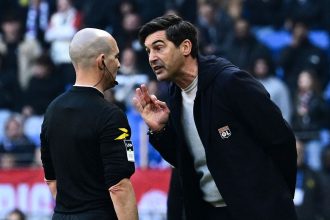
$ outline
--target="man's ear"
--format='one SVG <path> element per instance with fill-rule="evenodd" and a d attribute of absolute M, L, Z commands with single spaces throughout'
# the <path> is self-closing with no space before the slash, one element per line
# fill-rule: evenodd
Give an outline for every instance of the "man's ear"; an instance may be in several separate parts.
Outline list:
<path fill-rule="evenodd" d="M 189 56 L 191 53 L 192 48 L 192 44 L 190 40 L 186 39 L 180 44 L 180 49 L 184 56 Z"/>
<path fill-rule="evenodd" d="M 104 54 L 100 54 L 96 59 L 96 62 L 99 70 L 103 70 L 104 68 Z"/>

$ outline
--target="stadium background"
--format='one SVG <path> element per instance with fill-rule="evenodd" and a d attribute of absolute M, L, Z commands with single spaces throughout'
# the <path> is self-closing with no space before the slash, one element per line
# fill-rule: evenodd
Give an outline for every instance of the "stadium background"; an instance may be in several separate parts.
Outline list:
<path fill-rule="evenodd" d="M 138 195 L 140 219 L 147 220 L 166 219 L 166 196 L 171 168 L 148 143 L 147 128 L 130 103 L 135 87 L 142 83 L 147 84 L 150 90 L 161 99 L 166 100 L 167 83 L 157 82 L 147 62 L 147 54 L 138 42 L 137 35 L 140 26 L 151 19 L 164 14 L 176 13 L 198 26 L 199 34 L 200 52 L 205 55 L 213 54 L 225 57 L 241 68 L 247 70 L 263 83 L 274 101 L 280 108 L 284 117 L 291 125 L 296 133 L 299 156 L 299 168 L 295 202 L 298 214 L 306 217 L 301 219 L 330 219 L 330 160 L 329 139 L 330 71 L 330 0 L 128 0 L 0 0 L 0 22 L 1 26 L 0 49 L 0 219 L 4 219 L 9 212 L 16 208 L 22 210 L 29 219 L 49 219 L 54 204 L 43 179 L 39 153 L 40 143 L 39 139 L 40 127 L 44 111 L 51 100 L 74 84 L 74 72 L 68 56 L 68 46 L 72 37 L 80 28 L 87 27 L 101 28 L 109 32 L 116 38 L 120 51 L 121 67 L 117 77 L 119 85 L 105 94 L 108 101 L 117 103 L 127 114 L 133 133 L 132 139 L 135 147 L 137 173 L 133 177 L 133 183 Z"/>

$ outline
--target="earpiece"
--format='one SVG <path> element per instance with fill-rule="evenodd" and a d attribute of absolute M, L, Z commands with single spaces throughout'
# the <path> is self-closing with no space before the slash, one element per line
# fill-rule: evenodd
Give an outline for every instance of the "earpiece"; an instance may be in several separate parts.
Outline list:
<path fill-rule="evenodd" d="M 105 71 L 104 71 L 104 75 L 108 75 L 112 78 L 113 82 L 113 86 L 118 85 L 118 83 L 115 79 L 112 74 L 109 70 L 105 64 L 104 59 L 102 59 L 103 68 L 99 67 L 100 70 L 104 70 L 105 69 L 109 74 L 106 74 Z"/>

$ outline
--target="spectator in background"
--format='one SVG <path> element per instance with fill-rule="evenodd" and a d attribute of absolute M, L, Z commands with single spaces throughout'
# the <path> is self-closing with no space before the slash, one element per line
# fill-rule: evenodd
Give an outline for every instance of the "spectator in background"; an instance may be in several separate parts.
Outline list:
<path fill-rule="evenodd" d="M 129 9 L 127 10 L 122 9 L 122 16 L 121 25 L 116 27 L 118 28 L 114 31 L 114 37 L 119 40 L 117 40 L 118 42 L 118 47 L 122 49 L 127 48 L 132 48 L 136 54 L 136 66 L 143 72 L 148 74 L 148 76 L 154 76 L 151 72 L 150 68 L 144 59 L 145 57 L 145 53 L 137 38 L 138 34 L 138 31 L 141 25 L 141 15 L 135 12 L 130 12 Z"/>
<path fill-rule="evenodd" d="M 161 15 L 164 14 L 165 10 L 166 10 L 166 6 L 168 3 L 168 1 L 160 0 L 135 0 L 137 3 L 139 7 L 139 12 L 141 16 L 141 22 L 144 23 L 150 20 L 151 19 Z"/>
<path fill-rule="evenodd" d="M 115 6 L 119 0 L 103 1 L 105 0 L 92 0 L 94 1 L 86 0 L 80 0 L 74 2 L 77 7 L 78 10 L 81 10 L 83 16 L 83 20 L 82 22 L 84 27 L 90 27 L 102 29 L 106 30 L 110 32 L 112 31 L 113 27 L 117 22 L 113 20 L 115 8 Z"/>
<path fill-rule="evenodd" d="M 318 77 L 323 83 L 327 83 L 328 74 L 328 70 L 325 53 L 319 48 L 313 45 L 308 38 L 309 29 L 305 22 L 297 21 L 294 26 L 292 30 L 292 41 L 290 45 L 284 48 L 280 57 L 279 65 L 283 68 L 284 72 L 284 78 L 292 92 L 294 92 L 296 88 L 298 75 L 302 70 L 307 68 L 316 70 Z M 324 86 L 322 84 L 322 89 Z"/>
<path fill-rule="evenodd" d="M 35 60 L 32 65 L 32 76 L 30 80 L 27 88 L 23 94 L 24 99 L 23 103 L 22 114 L 26 116 L 29 116 L 33 114 L 39 115 L 43 115 L 46 109 L 50 102 L 64 91 L 64 86 L 59 75 L 54 71 L 54 65 L 51 59 L 46 55 L 42 55 Z"/>
<path fill-rule="evenodd" d="M 330 208 L 329 210 L 330 204 L 330 145 L 326 146 L 328 147 L 325 147 L 323 152 L 322 153 L 322 169 L 320 173 L 320 184 L 321 192 L 323 196 L 322 205 L 322 211 L 324 220 L 330 220 Z"/>
<path fill-rule="evenodd" d="M 9 153 L 1 153 L 0 156 L 0 169 L 5 170 L 13 169 L 15 166 L 15 156 L 13 154 Z"/>
<path fill-rule="evenodd" d="M 113 17 L 112 20 L 113 21 L 111 25 L 112 25 L 114 30 L 117 31 L 117 30 L 121 30 L 122 26 L 122 22 L 125 16 L 129 14 L 138 14 L 138 6 L 135 0 L 121 0 L 116 2 L 113 13 L 112 14 Z"/>
<path fill-rule="evenodd" d="M 121 22 L 121 26 L 119 30 L 118 30 L 114 33 L 118 40 L 118 44 L 119 48 L 123 48 L 130 47 L 134 48 L 136 50 L 141 50 L 142 48 L 139 44 L 137 37 L 137 35 L 139 28 L 141 24 L 141 18 L 139 14 L 135 13 L 128 13 L 123 15 L 123 18 Z"/>
<path fill-rule="evenodd" d="M 325 108 L 326 116 L 324 126 L 324 133 L 321 135 L 325 135 L 322 138 L 322 142 L 326 145 L 330 144 L 330 81 L 329 81 L 326 87 L 322 92 L 321 95 L 325 103 Z"/>
<path fill-rule="evenodd" d="M 229 41 L 229 39 L 233 37 L 232 20 L 227 14 L 225 10 L 217 8 L 216 4 L 212 4 L 207 2 L 199 4 L 198 10 L 198 23 L 197 27 L 199 30 L 200 49 L 202 54 L 208 55 L 212 54 L 219 55 L 223 55 L 224 50 L 227 46 L 226 45 Z"/>
<path fill-rule="evenodd" d="M 323 20 L 322 7 L 323 0 L 286 0 L 285 3 L 285 26 L 291 28 L 294 23 L 294 21 L 299 20 L 306 22 L 307 25 L 313 28 L 319 28 L 323 26 L 322 21 Z"/>
<path fill-rule="evenodd" d="M 136 64 L 137 59 L 135 51 L 130 47 L 125 47 L 127 48 L 123 48 L 123 50 L 121 54 L 121 58 L 120 59 L 122 63 L 120 70 L 119 69 L 119 74 L 126 75 L 132 75 L 140 72 L 138 69 L 137 62 Z"/>
<path fill-rule="evenodd" d="M 22 117 L 17 115 L 12 115 L 7 121 L 5 125 L 5 135 L 3 139 L 0 143 L 0 154 L 12 154 L 14 161 L 13 165 L 16 167 L 21 167 L 30 166 L 33 164 L 36 147 L 33 143 L 24 133 L 23 126 L 24 126 L 23 122 Z"/>
<path fill-rule="evenodd" d="M 229 16 L 230 16 L 232 20 L 237 20 L 241 18 L 242 18 L 243 8 L 243 0 L 204 0 L 200 0 L 197 2 L 202 3 L 209 2 L 213 4 L 216 4 L 218 8 L 220 8 L 226 11 Z"/>
<path fill-rule="evenodd" d="M 321 163 L 320 158 L 322 145 L 321 144 L 319 135 L 321 129 L 325 127 L 326 111 L 326 107 L 318 86 L 318 81 L 317 76 L 314 71 L 310 70 L 302 70 L 298 76 L 297 84 L 298 86 L 297 90 L 294 96 L 294 108 L 292 120 L 292 127 L 299 139 L 305 143 L 306 147 L 307 155 L 306 154 L 307 164 L 313 169 L 318 171 L 321 167 Z"/>
<path fill-rule="evenodd" d="M 14 73 L 17 74 L 18 72 L 18 64 L 17 51 L 19 47 L 19 44 L 23 41 L 22 30 L 21 17 L 18 16 L 18 14 L 11 14 L 14 12 L 9 12 L 6 14 L 4 14 L 2 19 L 1 24 L 2 37 L 0 42 L 2 50 L 6 53 L 4 53 L 3 62 L 3 69 L 10 69 L 14 70 Z"/>
<path fill-rule="evenodd" d="M 251 67 L 254 60 L 258 57 L 262 55 L 269 56 L 270 52 L 267 47 L 260 43 L 252 33 L 251 34 L 250 25 L 247 20 L 242 19 L 238 19 L 235 23 L 234 30 L 234 36 L 231 42 L 226 49 L 225 56 L 230 61 L 235 65 L 242 69 L 247 70 Z"/>
<path fill-rule="evenodd" d="M 297 140 L 296 144 L 297 152 L 297 174 L 296 187 L 294 201 L 298 218 L 298 220 L 317 220 L 321 219 L 321 205 L 323 197 L 322 197 L 319 179 L 317 173 L 310 169 L 304 162 L 304 147 L 303 143 Z"/>
<path fill-rule="evenodd" d="M 138 6 L 134 0 L 120 0 L 122 1 L 118 1 L 117 6 L 117 10 L 120 14 L 119 15 L 122 20 L 122 18 L 123 16 L 131 13 L 138 13 Z M 119 21 L 118 23 L 120 23 Z"/>
<path fill-rule="evenodd" d="M 271 26 L 277 28 L 281 27 L 283 25 L 284 21 L 284 4 L 285 0 L 245 0 L 243 5 L 244 9 L 243 14 L 253 27 L 254 26 Z"/>
<path fill-rule="evenodd" d="M 197 23 L 197 17 L 198 5 L 197 0 L 169 0 L 171 1 L 167 1 L 166 8 L 166 10 L 172 10 L 170 9 L 177 11 L 177 14 L 184 18 L 184 19 L 189 21 L 194 24 Z"/>
<path fill-rule="evenodd" d="M 237 20 L 240 19 L 243 11 L 243 0 L 225 0 L 224 7 L 225 5 L 226 10 L 230 16 L 233 20 Z"/>
<path fill-rule="evenodd" d="M 0 50 L 3 51 L 3 64 L 2 66 L 3 70 L 12 72 L 18 80 L 20 85 L 23 89 L 25 88 L 29 78 L 30 74 L 30 64 L 32 60 L 41 54 L 41 48 L 40 43 L 33 39 L 24 38 L 22 28 L 22 21 L 20 15 L 15 12 L 9 11 L 4 16 L 1 24 L 1 28 L 3 33 L 2 37 L 0 40 Z"/>
<path fill-rule="evenodd" d="M 116 32 L 120 29 L 122 20 L 125 15 L 131 13 L 138 13 L 138 5 L 135 0 L 110 0 L 112 1 L 96 0 L 91 1 L 89 0 L 82 0 L 80 1 L 76 1 L 74 2 L 82 12 L 83 16 L 83 23 L 85 27 L 91 27 L 96 28 L 103 29 L 112 34 Z"/>
<path fill-rule="evenodd" d="M 329 81 L 326 86 L 324 90 L 323 91 L 323 96 L 327 104 L 328 108 L 330 108 L 330 81 Z"/>
<path fill-rule="evenodd" d="M 124 102 L 126 106 L 131 106 L 131 99 L 133 98 L 135 90 L 140 84 L 146 83 L 149 81 L 148 76 L 140 71 L 137 66 L 137 59 L 135 51 L 131 48 L 126 48 L 122 50 L 121 57 L 121 66 L 118 72 L 117 78 L 118 84 L 115 88 L 115 98 L 120 102 Z"/>
<path fill-rule="evenodd" d="M 19 102 L 21 95 L 21 91 L 17 77 L 13 70 L 1 68 L 3 67 L 3 56 L 0 50 L 0 109 L 5 109 L 13 111 L 19 109 L 20 102 Z"/>
<path fill-rule="evenodd" d="M 323 18 L 323 19 L 325 23 L 325 28 L 328 32 L 329 34 L 330 32 L 330 0 L 323 0 L 322 10 Z"/>
<path fill-rule="evenodd" d="M 47 48 L 48 46 L 45 41 L 44 37 L 44 33 L 48 27 L 48 23 L 52 12 L 52 6 L 49 0 L 29 0 L 29 3 L 27 11 L 26 25 L 26 29 L 25 36 L 28 38 L 36 39 L 40 42 L 42 46 Z"/>
<path fill-rule="evenodd" d="M 271 99 L 280 109 L 284 118 L 285 118 L 287 122 L 291 122 L 291 116 L 292 112 L 291 99 L 290 93 L 285 83 L 273 75 L 275 71 L 274 65 L 270 57 L 265 56 L 261 56 L 255 60 L 252 70 L 252 74 L 261 82 L 269 93 Z"/>
<path fill-rule="evenodd" d="M 26 220 L 26 216 L 22 211 L 18 209 L 15 209 L 9 213 L 8 214 L 5 220 Z"/>
<path fill-rule="evenodd" d="M 57 10 L 51 17 L 49 26 L 45 33 L 45 37 L 46 41 L 50 43 L 50 54 L 52 59 L 57 67 L 59 73 L 63 76 L 63 80 L 66 85 L 73 85 L 75 78 L 75 74 L 73 66 L 72 66 L 69 54 L 69 48 L 70 42 L 75 33 L 80 29 L 82 22 L 82 18 L 80 14 L 73 6 L 70 0 L 57 0 Z"/>

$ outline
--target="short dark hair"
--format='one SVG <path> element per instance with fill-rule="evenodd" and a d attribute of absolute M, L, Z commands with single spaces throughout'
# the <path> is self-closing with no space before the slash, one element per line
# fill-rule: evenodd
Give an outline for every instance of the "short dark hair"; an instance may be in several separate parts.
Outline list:
<path fill-rule="evenodd" d="M 142 26 L 139 32 L 139 40 L 142 46 L 144 45 L 145 39 L 151 34 L 158 31 L 165 30 L 167 39 L 175 44 L 176 48 L 186 39 L 190 40 L 192 44 L 192 49 L 191 54 L 193 58 L 196 58 L 198 54 L 198 43 L 197 30 L 195 26 L 189 22 L 184 20 L 180 17 L 176 15 L 166 15 L 164 16 L 155 18 L 149 22 Z"/>

